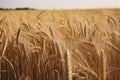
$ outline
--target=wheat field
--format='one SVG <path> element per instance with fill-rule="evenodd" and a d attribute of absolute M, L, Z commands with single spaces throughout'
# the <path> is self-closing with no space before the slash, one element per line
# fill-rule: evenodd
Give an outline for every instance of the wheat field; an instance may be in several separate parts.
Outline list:
<path fill-rule="evenodd" d="M 120 80 L 120 24 L 120 9 L 98 9 L 94 10 L 19 10 L 12 10 L 0 11 L 0 80 Z"/>

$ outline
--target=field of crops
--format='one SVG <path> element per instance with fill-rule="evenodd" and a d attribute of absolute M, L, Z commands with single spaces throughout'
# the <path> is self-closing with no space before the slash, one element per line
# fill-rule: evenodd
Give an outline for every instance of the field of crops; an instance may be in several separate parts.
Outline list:
<path fill-rule="evenodd" d="M 12 10 L 0 11 L 0 80 L 120 80 L 120 9 L 99 9 L 97 10 L 42 10 Z"/>

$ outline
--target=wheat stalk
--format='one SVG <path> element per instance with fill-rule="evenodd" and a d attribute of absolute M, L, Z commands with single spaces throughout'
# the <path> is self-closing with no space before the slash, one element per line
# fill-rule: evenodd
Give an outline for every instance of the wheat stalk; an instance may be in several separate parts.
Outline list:
<path fill-rule="evenodd" d="M 103 80 L 106 80 L 107 78 L 107 71 L 108 73 L 107 69 L 108 68 L 107 64 L 108 66 L 107 62 L 107 58 L 106 54 L 105 54 L 103 49 L 101 49 L 102 59 L 103 63 L 102 61 L 103 67 Z"/>
<path fill-rule="evenodd" d="M 8 42 L 8 38 L 5 42 L 4 47 L 2 52 L 2 56 L 4 56 L 5 55 L 5 51 L 7 47 Z"/>
<path fill-rule="evenodd" d="M 67 50 L 65 54 L 64 53 L 65 66 L 65 80 L 72 80 L 72 76 L 71 65 L 71 59 L 70 55 L 71 55 L 68 49 Z"/>
<path fill-rule="evenodd" d="M 21 29 L 19 28 L 17 33 L 16 40 L 16 44 L 18 45 L 20 32 Z"/>

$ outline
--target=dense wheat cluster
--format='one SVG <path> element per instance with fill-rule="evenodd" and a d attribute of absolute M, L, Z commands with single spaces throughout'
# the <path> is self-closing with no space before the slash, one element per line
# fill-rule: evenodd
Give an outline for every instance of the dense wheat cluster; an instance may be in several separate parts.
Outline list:
<path fill-rule="evenodd" d="M 51 11 L 47 10 L 41 11 L 37 10 L 17 11 L 0 11 L 0 80 L 120 80 L 120 9 L 114 9 L 112 10 L 57 10 Z"/>

